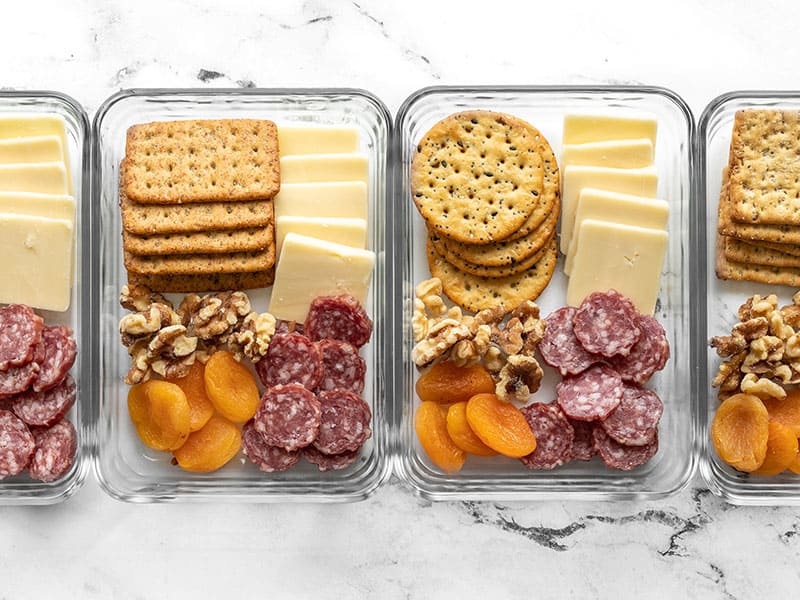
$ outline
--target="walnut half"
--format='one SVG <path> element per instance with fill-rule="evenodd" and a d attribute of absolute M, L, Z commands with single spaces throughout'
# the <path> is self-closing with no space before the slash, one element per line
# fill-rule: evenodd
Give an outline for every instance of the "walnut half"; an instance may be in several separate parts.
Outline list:
<path fill-rule="evenodd" d="M 506 364 L 500 371 L 495 390 L 498 398 L 506 402 L 514 401 L 527 402 L 531 394 L 538 390 L 543 376 L 543 372 L 537 360 L 529 356 L 519 354 L 508 356 Z"/>

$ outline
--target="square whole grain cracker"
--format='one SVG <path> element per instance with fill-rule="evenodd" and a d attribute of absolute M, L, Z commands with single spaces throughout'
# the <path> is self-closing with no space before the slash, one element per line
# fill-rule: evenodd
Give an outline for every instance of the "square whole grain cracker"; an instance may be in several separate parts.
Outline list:
<path fill-rule="evenodd" d="M 800 113 L 796 111 L 751 109 L 736 112 L 730 150 L 730 172 L 729 195 L 730 217 L 737 222 L 751 224 L 800 225 Z"/>
<path fill-rule="evenodd" d="M 800 245 L 775 243 L 758 241 L 753 243 L 761 247 L 770 249 L 793 256 L 800 257 Z"/>
<path fill-rule="evenodd" d="M 716 275 L 721 279 L 740 281 L 747 281 L 796 287 L 800 286 L 800 268 L 778 267 L 742 263 L 729 260 L 725 254 L 725 244 L 724 237 L 718 234 L 716 242 Z"/>
<path fill-rule="evenodd" d="M 724 237 L 724 248 L 725 256 L 729 261 L 752 265 L 760 265 L 778 267 L 785 267 L 800 268 L 800 256 L 795 256 L 778 251 L 763 246 L 751 244 L 735 238 Z"/>
<path fill-rule="evenodd" d="M 145 204 L 173 204 L 216 201 L 244 201 L 272 198 L 280 189 L 280 177 L 277 129 L 272 121 L 251 119 L 225 119 L 221 120 L 190 120 L 146 123 L 129 127 L 127 134 L 125 164 L 125 192 L 130 199 Z"/>
<path fill-rule="evenodd" d="M 264 271 L 240 273 L 188 274 L 166 275 L 144 275 L 128 272 L 128 282 L 130 286 L 136 284 L 145 286 L 150 289 L 165 293 L 175 293 L 227 291 L 244 290 L 267 287 L 274 283 L 274 268 Z"/>
<path fill-rule="evenodd" d="M 274 228 L 270 225 L 266 227 L 188 233 L 174 233 L 147 235 L 143 236 L 123 231 L 123 246 L 125 250 L 137 255 L 203 254 L 220 254 L 259 251 L 274 247 Z"/>
<path fill-rule="evenodd" d="M 145 275 L 205 274 L 264 271 L 273 268 L 275 260 L 275 252 L 274 247 L 265 251 L 222 254 L 151 255 L 135 255 L 127 251 L 124 252 L 124 266 L 130 272 Z"/>

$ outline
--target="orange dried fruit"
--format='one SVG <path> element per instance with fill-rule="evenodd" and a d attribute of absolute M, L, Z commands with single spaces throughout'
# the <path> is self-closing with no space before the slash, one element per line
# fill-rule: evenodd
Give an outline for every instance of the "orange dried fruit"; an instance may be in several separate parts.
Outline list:
<path fill-rule="evenodd" d="M 474 432 L 467 421 L 466 412 L 467 402 L 460 402 L 450 406 L 447 412 L 447 432 L 454 443 L 460 448 L 466 452 L 480 456 L 492 456 L 497 454 L 497 452 L 485 445 Z"/>
<path fill-rule="evenodd" d="M 795 460 L 798 454 L 798 440 L 793 431 L 789 428 L 776 421 L 770 421 L 766 454 L 765 458 L 761 465 L 753 472 L 762 475 L 775 475 L 787 469 Z"/>
<path fill-rule="evenodd" d="M 422 447 L 433 462 L 445 472 L 452 473 L 459 471 L 467 458 L 465 452 L 455 444 L 448 434 L 447 428 L 446 409 L 435 402 L 426 401 L 421 403 L 417 410 L 415 417 L 415 430 Z"/>
<path fill-rule="evenodd" d="M 444 361 L 434 365 L 417 380 L 416 387 L 416 392 L 421 401 L 430 401 L 448 404 L 467 401 L 473 396 L 480 393 L 492 393 L 495 389 L 495 383 L 487 369 L 479 364 L 461 368 L 450 361 Z"/>
<path fill-rule="evenodd" d="M 179 378 L 166 380 L 181 388 L 186 396 L 190 409 L 190 431 L 196 431 L 202 428 L 208 421 L 214 413 L 215 409 L 213 404 L 207 396 L 204 376 L 205 368 L 201 362 L 195 361 L 186 376 Z"/>
<path fill-rule="evenodd" d="M 796 437 L 800 437 L 800 390 L 787 390 L 787 395 L 784 399 L 770 398 L 762 400 L 769 414 L 770 420 L 774 420 L 791 429 L 794 433 Z"/>
<path fill-rule="evenodd" d="M 759 468 L 765 459 L 769 434 L 769 416 L 765 405 L 758 397 L 747 394 L 736 394 L 726 399 L 718 408 L 711 425 L 711 438 L 718 455 L 724 461 L 740 471 L 750 472 Z"/>
<path fill-rule="evenodd" d="M 180 447 L 186 440 L 190 432 L 190 411 L 189 404 L 184 393 L 180 387 L 172 383 L 158 380 L 151 380 L 144 383 L 132 386 L 128 395 L 128 408 L 130 416 L 137 433 L 144 444 L 156 450 L 171 451 Z"/>
<path fill-rule="evenodd" d="M 485 393 L 472 396 L 467 404 L 466 411 L 467 420 L 470 426 L 479 439 L 487 446 L 499 453 L 509 457 L 518 458 L 532 453 L 536 447 L 536 439 L 522 412 L 513 405 L 502 401 L 495 394 Z"/>
<path fill-rule="evenodd" d="M 205 365 L 204 379 L 207 395 L 219 413 L 234 423 L 244 423 L 254 416 L 260 400 L 257 384 L 254 377 L 248 369 L 237 361 L 229 351 L 218 351 L 213 354 Z"/>
<path fill-rule="evenodd" d="M 225 418 L 215 414 L 200 430 L 191 433 L 185 443 L 173 452 L 179 466 L 188 471 L 200 473 L 205 473 L 219 469 L 231 460 L 240 450 L 242 437 L 239 427 Z"/>
<path fill-rule="evenodd" d="M 800 450 L 797 455 L 790 465 L 787 468 L 793 473 L 800 475 Z M 800 440 L 797 441 L 800 447 Z"/>

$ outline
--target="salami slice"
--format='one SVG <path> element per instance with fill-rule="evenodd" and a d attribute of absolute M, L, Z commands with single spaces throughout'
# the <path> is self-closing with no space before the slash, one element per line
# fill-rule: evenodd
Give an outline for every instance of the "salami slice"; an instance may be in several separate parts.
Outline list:
<path fill-rule="evenodd" d="M 585 421 L 600 420 L 604 419 L 619 405 L 623 391 L 623 382 L 617 373 L 611 368 L 603 363 L 591 367 L 579 375 L 565 378 L 557 385 L 556 390 L 558 403 L 566 415 L 572 419 Z"/>
<path fill-rule="evenodd" d="M 608 357 L 619 355 L 627 356 L 642 333 L 636 324 L 638 313 L 635 307 L 629 299 L 613 290 L 602 293 L 598 292 L 591 294 L 582 302 L 575 315 L 573 322 L 575 335 L 588 352 Z"/>
<path fill-rule="evenodd" d="M 570 461 L 572 457 L 572 449 L 574 441 L 574 430 L 567 418 L 557 404 L 534 403 L 520 409 L 536 438 L 536 449 L 530 454 L 519 459 L 528 469 L 547 470 L 553 469 Z"/>
<path fill-rule="evenodd" d="M 670 356 L 670 349 L 664 328 L 655 318 L 649 315 L 637 315 L 637 325 L 642 333 L 627 356 L 618 356 L 613 358 L 611 363 L 618 372 L 624 381 L 628 381 L 642 385 L 646 383 L 654 373 L 664 368 Z"/>
<path fill-rule="evenodd" d="M 592 364 L 600 362 L 603 358 L 587 351 L 581 344 L 574 333 L 573 320 L 577 309 L 570 307 L 564 307 L 553 312 L 545 318 L 545 333 L 539 348 L 542 357 L 547 364 L 559 370 L 561 376 L 576 375 L 588 369 Z"/>
<path fill-rule="evenodd" d="M 608 436 L 604 428 L 597 426 L 593 430 L 594 447 L 606 465 L 612 468 L 621 470 L 628 471 L 647 462 L 658 452 L 658 439 L 657 435 L 649 444 L 642 446 L 628 446 L 620 444 Z"/>
<path fill-rule="evenodd" d="M 621 444 L 629 446 L 642 446 L 650 444 L 656 437 L 658 423 L 663 413 L 663 404 L 657 395 L 651 390 L 636 386 L 625 385 L 620 405 L 601 424 L 610 437 Z"/>
<path fill-rule="evenodd" d="M 597 426 L 595 423 L 575 420 L 569 420 L 574 430 L 574 435 L 572 451 L 573 459 L 584 461 L 590 461 L 596 454 L 593 439 L 593 429 Z"/>
<path fill-rule="evenodd" d="M 21 473 L 28 465 L 35 448 L 35 440 L 27 426 L 15 415 L 11 411 L 0 410 L 0 480 Z"/>
<path fill-rule="evenodd" d="M 29 466 L 29 473 L 31 478 L 45 482 L 51 482 L 61 478 L 69 471 L 73 464 L 77 450 L 77 433 L 72 423 L 67 419 L 62 419 L 49 428 L 34 428 L 33 433 L 35 439 L 36 447 Z"/>
<path fill-rule="evenodd" d="M 316 344 L 303 335 L 298 333 L 275 334 L 270 343 L 267 352 L 263 359 L 256 363 L 256 370 L 263 384 L 267 387 L 296 383 L 304 386 L 309 390 L 315 390 L 323 377 L 324 367 L 320 350 Z"/>
<path fill-rule="evenodd" d="M 261 434 L 268 445 L 281 447 L 290 452 L 311 444 L 317 436 L 321 419 L 321 406 L 314 394 L 297 382 L 285 385 L 279 385 L 269 388 L 264 395 L 254 417 L 254 428 Z"/>
<path fill-rule="evenodd" d="M 369 341 L 372 330 L 372 323 L 366 312 L 357 299 L 349 295 L 319 297 L 312 301 L 305 324 L 305 331 L 310 339 L 317 341 L 324 339 L 334 339 L 347 342 L 358 348 L 364 345 Z"/>
<path fill-rule="evenodd" d="M 357 459 L 359 455 L 359 450 L 333 455 L 325 454 L 321 452 L 313 446 L 308 446 L 303 449 L 303 456 L 308 462 L 317 466 L 320 471 L 337 470 L 345 469 L 354 463 Z"/>
<path fill-rule="evenodd" d="M 344 389 L 360 395 L 363 391 L 365 382 L 366 364 L 363 358 L 359 356 L 357 349 L 349 343 L 336 340 L 327 339 L 317 343 L 321 353 L 324 367 L 324 374 L 317 389 L 321 391 L 337 389 Z"/>
<path fill-rule="evenodd" d="M 22 366 L 32 362 L 37 344 L 40 342 L 44 324 L 42 318 L 34 313 L 29 306 L 17 304 L 12 304 L 0 308 L 0 371 L 4 371 L 13 366 Z"/>
<path fill-rule="evenodd" d="M 268 445 L 261 434 L 255 429 L 254 421 L 250 420 L 244 426 L 242 432 L 242 446 L 243 452 L 262 472 L 276 472 L 285 471 L 291 468 L 299 462 L 301 455 L 301 450 L 288 451 L 280 447 Z"/>
<path fill-rule="evenodd" d="M 10 398 L 28 389 L 37 378 L 39 374 L 40 368 L 38 363 L 32 361 L 22 366 L 13 366 L 4 371 L 0 371 L 0 398 Z"/>
<path fill-rule="evenodd" d="M 357 395 L 347 390 L 321 391 L 317 397 L 321 406 L 321 421 L 317 438 L 313 443 L 314 447 L 323 453 L 332 455 L 357 450 L 371 435 L 370 423 L 371 413 L 369 406 Z"/>
<path fill-rule="evenodd" d="M 68 374 L 58 386 L 43 392 L 37 392 L 33 390 L 29 390 L 17 396 L 13 404 L 13 412 L 29 426 L 49 427 L 63 418 L 74 404 L 77 396 L 77 390 L 75 380 Z"/>
<path fill-rule="evenodd" d="M 65 326 L 45 326 L 42 332 L 42 339 L 45 345 L 45 355 L 40 364 L 39 376 L 33 384 L 34 391 L 44 391 L 58 386 L 63 380 L 76 359 L 77 347 L 70 328 Z"/>

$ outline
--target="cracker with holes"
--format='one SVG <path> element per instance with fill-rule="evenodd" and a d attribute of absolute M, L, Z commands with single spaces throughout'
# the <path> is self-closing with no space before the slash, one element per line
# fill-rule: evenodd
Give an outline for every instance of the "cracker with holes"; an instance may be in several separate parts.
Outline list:
<path fill-rule="evenodd" d="M 461 242 L 472 244 L 488 244 L 512 237 L 526 223 L 541 201 L 544 189 L 544 162 L 538 148 L 537 132 L 532 126 L 513 116 L 487 111 L 469 111 L 452 115 L 437 123 L 421 140 L 415 150 L 411 168 L 411 193 L 417 208 L 429 227 L 439 235 Z"/>
<path fill-rule="evenodd" d="M 272 198 L 279 191 L 280 179 L 277 128 L 272 121 L 251 119 L 230 119 L 226 120 L 189 120 L 138 124 L 129 128 L 127 134 L 125 166 L 125 194 L 130 200 L 143 204 L 174 204 L 219 201 L 248 201 Z"/>

